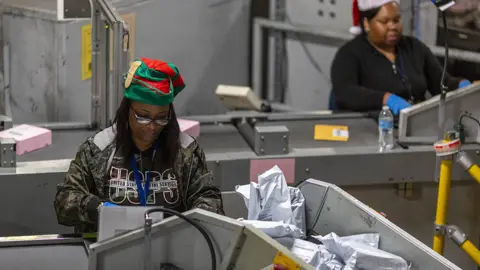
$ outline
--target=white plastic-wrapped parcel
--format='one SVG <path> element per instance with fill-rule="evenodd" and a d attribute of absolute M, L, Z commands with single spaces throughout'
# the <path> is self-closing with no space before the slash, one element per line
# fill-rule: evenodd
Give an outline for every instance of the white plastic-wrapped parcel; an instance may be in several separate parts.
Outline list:
<path fill-rule="evenodd" d="M 340 237 L 334 233 L 331 233 L 323 237 L 314 237 L 320 240 L 325 247 L 331 252 L 341 257 L 346 266 L 350 267 L 352 269 L 365 269 L 388 270 L 408 270 L 410 267 L 408 263 L 402 258 L 393 254 L 383 251 L 378 248 L 379 240 L 379 235 L 372 238 L 370 234 L 346 237 Z"/>
<path fill-rule="evenodd" d="M 287 184 L 283 173 L 277 165 L 273 168 L 258 176 L 258 183 L 252 182 L 249 185 L 237 186 L 235 190 L 243 196 L 248 210 L 248 216 L 247 220 L 252 220 L 270 222 L 279 222 L 296 226 L 302 233 L 304 237 L 306 232 L 305 209 L 305 198 L 298 188 L 290 187 Z M 264 229 L 269 223 L 262 224 Z M 277 226 L 278 223 L 272 224 L 272 226 Z M 291 226 L 286 227 L 291 228 Z"/>

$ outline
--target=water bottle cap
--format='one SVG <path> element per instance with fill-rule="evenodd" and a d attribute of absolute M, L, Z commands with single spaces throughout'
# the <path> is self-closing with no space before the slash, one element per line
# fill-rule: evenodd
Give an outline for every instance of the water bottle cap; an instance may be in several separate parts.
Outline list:
<path fill-rule="evenodd" d="M 385 110 L 389 110 L 389 107 L 387 106 L 383 106 L 382 109 Z"/>

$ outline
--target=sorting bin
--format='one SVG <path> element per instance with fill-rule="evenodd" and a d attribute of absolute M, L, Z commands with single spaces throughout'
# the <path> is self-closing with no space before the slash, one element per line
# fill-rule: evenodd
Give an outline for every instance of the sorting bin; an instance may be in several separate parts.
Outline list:
<path fill-rule="evenodd" d="M 306 218 L 308 231 L 323 235 L 334 232 L 341 236 L 368 233 L 380 233 L 380 249 L 402 257 L 412 264 L 411 270 L 433 269 L 437 270 L 450 269 L 461 269 L 450 262 L 367 206 L 336 186 L 323 182 L 310 179 L 298 185 L 306 200 Z M 258 230 L 235 219 L 248 216 L 243 197 L 235 192 L 225 192 L 223 196 L 225 210 L 228 218 L 199 209 L 187 211 L 185 215 L 201 223 L 213 241 L 216 255 L 217 269 L 259 270 L 272 264 L 278 256 L 289 259 L 296 267 L 291 269 L 304 269 L 309 270 L 314 268 L 294 255 L 288 250 L 273 239 Z M 152 244 L 151 255 L 155 269 L 159 269 L 160 263 L 172 263 L 183 269 L 208 270 L 211 262 L 206 242 L 195 228 L 181 219 L 174 217 L 155 223 L 152 227 Z M 125 234 L 90 245 L 87 256 L 78 245 L 78 251 L 69 255 L 77 256 L 76 269 L 85 269 L 88 261 L 88 270 L 118 269 L 144 269 L 145 231 L 142 227 Z M 47 242 L 41 237 L 35 240 L 24 240 L 19 246 L 17 237 L 9 244 L 7 239 L 0 238 L 0 257 L 4 265 L 14 265 L 19 258 L 13 254 L 14 250 L 19 254 L 32 244 L 36 246 L 38 256 L 23 257 L 21 265 L 35 265 L 37 269 L 51 269 L 45 261 L 56 261 L 61 264 L 52 242 L 62 245 L 71 246 L 71 239 L 51 239 Z"/>
<path fill-rule="evenodd" d="M 462 269 L 451 262 L 444 258 L 375 211 L 335 185 L 316 180 L 310 179 L 298 185 L 305 198 L 306 202 L 306 209 L 307 230 L 320 235 L 324 235 L 333 232 L 341 236 L 369 233 L 380 233 L 380 249 L 394 254 L 400 256 L 412 264 L 411 270 L 420 269 L 433 269 L 437 270 L 448 269 Z M 242 196 L 235 192 L 223 192 L 224 207 L 227 215 L 234 218 L 247 217 L 247 210 Z"/>

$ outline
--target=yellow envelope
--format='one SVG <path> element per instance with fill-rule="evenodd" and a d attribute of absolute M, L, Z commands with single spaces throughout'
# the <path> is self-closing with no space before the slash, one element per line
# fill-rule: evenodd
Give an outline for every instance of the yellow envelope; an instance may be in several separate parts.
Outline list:
<path fill-rule="evenodd" d="M 314 130 L 314 140 L 336 141 L 348 141 L 349 137 L 349 133 L 348 126 L 323 125 L 315 125 Z"/>

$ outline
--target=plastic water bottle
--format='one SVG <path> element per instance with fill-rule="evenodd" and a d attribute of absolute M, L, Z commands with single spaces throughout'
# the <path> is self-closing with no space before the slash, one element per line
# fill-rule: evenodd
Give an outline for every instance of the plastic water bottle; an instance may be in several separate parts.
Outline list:
<path fill-rule="evenodd" d="M 394 119 L 393 115 L 388 106 L 384 106 L 381 111 L 379 117 L 378 121 L 379 125 L 379 146 L 380 150 L 390 150 L 393 148 L 394 144 L 394 136 L 393 131 Z"/>

